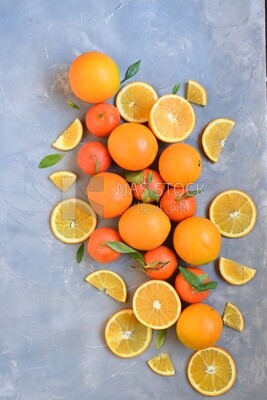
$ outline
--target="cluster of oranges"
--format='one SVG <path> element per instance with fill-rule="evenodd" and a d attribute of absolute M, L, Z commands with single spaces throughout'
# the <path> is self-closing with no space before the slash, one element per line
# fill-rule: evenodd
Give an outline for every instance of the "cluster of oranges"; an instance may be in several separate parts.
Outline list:
<path fill-rule="evenodd" d="M 61 205 L 52 213 L 53 230 L 60 239 L 68 243 L 77 243 L 89 237 L 87 249 L 91 258 L 100 263 L 107 264 L 115 261 L 124 253 L 128 253 L 139 262 L 139 266 L 151 280 L 140 286 L 134 294 L 133 309 L 122 311 L 111 317 L 106 327 L 106 341 L 111 350 L 122 357 L 131 357 L 145 350 L 151 341 L 152 329 L 165 329 L 175 324 L 179 340 L 190 349 L 210 351 L 218 357 L 218 372 L 221 363 L 227 362 L 226 370 L 222 367 L 222 375 L 229 373 L 229 379 L 222 387 L 201 389 L 198 384 L 194 384 L 194 365 L 189 379 L 195 388 L 202 393 L 213 395 L 223 393 L 231 387 L 235 378 L 234 362 L 229 354 L 214 347 L 222 332 L 222 317 L 211 306 L 201 303 L 216 285 L 199 266 L 209 263 L 218 257 L 221 247 L 221 235 L 217 225 L 207 218 L 195 216 L 196 208 L 195 192 L 188 189 L 200 178 L 202 167 L 201 155 L 195 147 L 181 142 L 192 133 L 195 122 L 194 111 L 189 101 L 175 94 L 158 97 L 154 88 L 143 82 L 133 82 L 123 87 L 116 96 L 116 106 L 104 102 L 116 94 L 120 85 L 120 73 L 117 64 L 107 55 L 97 52 L 88 52 L 77 57 L 71 65 L 69 75 L 70 85 L 75 95 L 82 100 L 93 104 L 86 113 L 86 126 L 95 139 L 82 145 L 77 156 L 77 163 L 84 173 L 91 175 L 87 189 L 88 205 L 78 199 L 75 204 L 78 217 L 75 222 L 71 217 L 63 219 L 59 214 L 63 209 Z M 122 278 L 108 270 L 99 270 L 89 275 L 87 281 L 120 301 L 126 301 L 126 288 Z M 208 101 L 203 87 L 195 82 L 188 89 L 188 100 L 203 105 Z M 97 217 L 103 219 L 118 218 L 117 229 L 108 226 L 96 227 Z M 172 371 L 168 357 L 164 352 L 160 359 L 150 360 L 150 367 L 155 370 L 157 362 Z M 178 270 L 178 259 L 182 260 L 187 266 Z M 169 144 L 162 149 L 158 144 L 163 142 Z M 137 332 L 131 337 L 130 325 Z M 205 372 L 206 381 L 214 381 L 214 377 L 207 377 Z M 73 222 L 66 226 L 66 219 Z M 80 129 L 80 121 L 74 125 Z M 115 172 L 108 171 L 113 165 Z M 73 130 L 69 136 L 73 140 Z M 166 282 L 169 278 L 173 284 Z"/>

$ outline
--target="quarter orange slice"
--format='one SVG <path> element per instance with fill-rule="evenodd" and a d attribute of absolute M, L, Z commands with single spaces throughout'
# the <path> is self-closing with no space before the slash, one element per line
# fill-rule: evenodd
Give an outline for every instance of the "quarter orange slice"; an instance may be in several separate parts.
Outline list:
<path fill-rule="evenodd" d="M 238 307 L 231 303 L 227 302 L 223 313 L 223 317 L 222 317 L 224 325 L 225 325 L 231 328 L 239 331 L 243 331 L 244 329 L 244 321 L 243 316 L 241 312 Z"/>
<path fill-rule="evenodd" d="M 121 302 L 125 302 L 127 295 L 127 291 L 125 283 L 123 279 L 116 273 L 112 271 L 108 270 L 98 270 L 91 273 L 85 277 L 85 281 L 89 283 L 98 289 L 105 292 L 106 294 L 110 296 L 116 300 Z"/>
<path fill-rule="evenodd" d="M 193 80 L 189 80 L 187 89 L 187 93 L 186 98 L 189 102 L 204 106 L 206 106 L 207 102 L 207 93 L 204 87 L 199 83 Z"/>
<path fill-rule="evenodd" d="M 77 175 L 76 175 L 70 171 L 57 171 L 48 176 L 50 179 L 54 184 L 57 188 L 63 192 L 67 191 L 75 182 L 77 179 Z"/>
<path fill-rule="evenodd" d="M 59 150 L 67 151 L 75 148 L 80 142 L 82 138 L 83 132 L 83 127 L 81 122 L 78 118 L 73 121 L 73 122 L 58 138 L 52 145 L 55 148 Z"/>
<path fill-rule="evenodd" d="M 138 320 L 144 325 L 153 329 L 165 329 L 175 324 L 181 312 L 181 301 L 175 289 L 167 282 L 159 280 L 152 280 L 141 285 L 135 292 L 133 298 L 133 310 Z"/>
<path fill-rule="evenodd" d="M 230 134 L 235 124 L 235 121 L 225 118 L 219 118 L 210 122 L 205 129 L 202 136 L 202 143 L 205 153 L 210 160 L 217 163 L 219 157 L 226 142 L 226 141 Z"/>
<path fill-rule="evenodd" d="M 180 142 L 187 138 L 193 131 L 195 124 L 195 113 L 190 103 L 186 99 L 174 94 L 169 94 L 159 98 L 152 107 L 149 119 L 149 125 L 156 137 L 164 142 Z"/>
<path fill-rule="evenodd" d="M 241 285 L 246 283 L 253 279 L 256 273 L 256 270 L 252 268 L 242 265 L 230 259 L 224 258 L 225 257 L 220 257 L 219 264 L 219 270 L 223 278 L 229 283 L 233 285 Z"/>
<path fill-rule="evenodd" d="M 160 354 L 153 358 L 148 361 L 147 362 L 148 366 L 155 372 L 158 374 L 165 376 L 171 376 L 175 375 L 175 370 L 171 359 L 168 353 L 160 353 Z"/>

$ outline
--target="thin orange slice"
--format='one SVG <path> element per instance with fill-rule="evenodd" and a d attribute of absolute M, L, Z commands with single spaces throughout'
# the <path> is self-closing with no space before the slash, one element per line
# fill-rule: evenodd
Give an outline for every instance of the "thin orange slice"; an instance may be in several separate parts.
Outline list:
<path fill-rule="evenodd" d="M 193 131 L 195 124 L 195 113 L 190 103 L 186 99 L 174 94 L 169 94 L 159 98 L 152 107 L 149 119 L 149 125 L 156 137 L 164 142 L 170 142 L 168 143 L 184 141 Z"/>
<path fill-rule="evenodd" d="M 151 280 L 141 285 L 135 292 L 133 298 L 133 310 L 138 320 L 143 324 L 153 329 L 165 329 L 175 324 L 181 312 L 181 301 L 175 289 L 167 282 L 160 280 Z"/>

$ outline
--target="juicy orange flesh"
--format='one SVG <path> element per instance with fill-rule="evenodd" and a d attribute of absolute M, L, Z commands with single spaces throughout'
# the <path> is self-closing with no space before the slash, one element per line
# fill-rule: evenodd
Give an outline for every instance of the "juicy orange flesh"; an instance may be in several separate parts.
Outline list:
<path fill-rule="evenodd" d="M 253 215 L 253 209 L 251 205 L 246 198 L 237 194 L 233 193 L 231 194 L 226 194 L 217 200 L 215 206 L 213 210 L 213 215 L 214 221 L 219 227 L 222 231 L 236 234 L 242 232 L 250 226 Z"/>
<path fill-rule="evenodd" d="M 147 341 L 147 328 L 138 321 L 133 313 L 123 314 L 117 316 L 111 323 L 109 327 L 108 334 L 108 339 L 110 344 L 118 353 L 123 354 L 129 354 L 137 352 L 146 345 Z"/>
<path fill-rule="evenodd" d="M 155 371 L 159 373 L 172 374 L 174 374 L 174 369 L 172 361 L 170 357 L 167 353 L 162 353 L 148 361 L 149 366 Z"/>
<path fill-rule="evenodd" d="M 163 285 L 154 283 L 154 285 L 148 285 L 144 287 L 140 290 L 136 299 L 136 309 L 138 310 L 138 314 L 143 321 L 155 326 L 165 326 L 176 317 L 178 305 L 177 300 L 174 294 Z"/>
<path fill-rule="evenodd" d="M 238 283 L 239 282 L 245 282 L 251 279 L 255 274 L 256 270 L 245 266 L 243 266 L 231 260 L 226 259 L 228 260 L 224 260 L 223 265 L 223 271 L 225 276 L 234 281 Z"/>
<path fill-rule="evenodd" d="M 225 122 L 221 123 L 217 122 L 210 130 L 205 139 L 206 147 L 208 148 L 209 152 L 214 159 L 218 158 L 227 139 L 232 129 L 232 124 Z"/>
<path fill-rule="evenodd" d="M 238 309 L 236 307 L 229 303 L 227 303 L 223 314 L 223 320 L 224 324 L 235 329 L 242 330 L 243 330 L 244 323 L 242 315 Z"/>
<path fill-rule="evenodd" d="M 121 106 L 124 111 L 130 118 L 135 119 L 148 119 L 150 111 L 152 107 L 156 100 L 152 92 L 148 89 L 141 85 L 135 85 L 130 88 L 124 93 L 122 95 L 120 99 Z"/>
<path fill-rule="evenodd" d="M 209 392 L 219 391 L 226 387 L 232 379 L 233 373 L 231 365 L 228 359 L 224 354 L 220 353 L 215 350 L 211 350 L 207 351 L 203 350 L 201 353 L 195 356 L 194 361 L 191 365 L 189 372 L 192 378 L 195 383 L 201 390 Z"/>
<path fill-rule="evenodd" d="M 188 86 L 186 99 L 191 102 L 202 105 L 206 103 L 206 96 L 205 89 L 197 84 L 189 82 Z M 203 92 L 204 89 L 204 94 Z"/>
<path fill-rule="evenodd" d="M 173 138 L 177 138 L 182 137 L 187 133 L 189 128 L 193 123 L 193 117 L 192 112 L 187 103 L 180 101 L 181 100 L 176 101 L 172 98 L 168 99 L 162 99 L 154 113 L 154 121 L 157 128 L 166 137 Z"/>
<path fill-rule="evenodd" d="M 58 232 L 67 238 L 79 238 L 83 237 L 85 233 L 89 231 L 95 218 L 90 215 L 84 211 L 77 205 L 73 202 L 69 202 L 71 203 L 66 203 L 60 206 L 57 214 L 55 220 L 55 224 L 57 227 Z"/>
<path fill-rule="evenodd" d="M 106 294 L 112 297 L 117 300 L 121 300 L 125 298 L 125 287 L 120 279 L 116 276 L 107 272 L 100 272 L 102 273 L 95 274 L 87 279 L 86 280 L 91 284 L 100 290 L 106 292 Z"/>

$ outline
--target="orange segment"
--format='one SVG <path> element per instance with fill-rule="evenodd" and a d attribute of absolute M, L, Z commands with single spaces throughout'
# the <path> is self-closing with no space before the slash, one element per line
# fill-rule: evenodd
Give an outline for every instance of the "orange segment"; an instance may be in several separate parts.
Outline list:
<path fill-rule="evenodd" d="M 227 302 L 223 313 L 223 324 L 233 329 L 235 329 L 239 331 L 243 331 L 244 329 L 244 321 L 243 316 L 241 312 L 238 307 L 231 303 Z"/>
<path fill-rule="evenodd" d="M 63 192 L 67 191 L 75 182 L 77 179 L 77 175 L 76 175 L 70 171 L 57 171 L 48 176 L 50 179 L 54 184 L 57 188 Z"/>
<path fill-rule="evenodd" d="M 105 328 L 105 336 L 106 342 L 110 350 L 119 357 L 126 358 L 134 357 L 144 352 L 148 347 L 152 339 L 152 329 L 149 328 L 140 323 L 135 316 L 132 309 L 126 309 L 118 312 L 111 317 L 108 321 Z"/>
<path fill-rule="evenodd" d="M 149 126 L 157 138 L 165 142 L 179 142 L 187 138 L 193 131 L 195 124 L 195 116 L 194 111 L 190 103 L 185 99 L 177 95 L 171 94 L 160 97 L 157 101 L 156 101 L 151 110 L 149 120 Z"/>
<path fill-rule="evenodd" d="M 89 283 L 98 289 L 105 292 L 106 294 L 110 296 L 116 300 L 121 302 L 125 302 L 127 295 L 127 291 L 125 283 L 123 279 L 119 275 L 112 271 L 108 270 L 98 270 L 91 273 L 85 277 L 85 281 Z"/>
<path fill-rule="evenodd" d="M 156 373 L 160 375 L 167 376 L 171 376 L 175 375 L 175 370 L 171 359 L 168 353 L 161 353 L 159 354 L 153 358 L 147 361 L 148 366 Z"/>
<path fill-rule="evenodd" d="M 197 351 L 190 359 L 187 372 L 188 374 L 189 381 L 195 390 L 207 396 L 216 396 L 227 392 L 234 384 L 236 377 L 236 368 L 235 363 L 231 355 L 224 349 L 216 347 L 210 347 L 205 349 Z"/>
<path fill-rule="evenodd" d="M 144 82 L 131 82 L 123 87 L 119 92 L 116 98 L 116 106 L 118 109 L 122 118 L 129 122 L 135 122 L 142 123 L 147 122 L 149 117 L 150 111 L 152 107 L 158 98 L 157 94 L 154 88 L 148 84 Z"/>
<path fill-rule="evenodd" d="M 52 145 L 56 149 L 65 151 L 73 149 L 79 144 L 82 138 L 83 132 L 83 127 L 81 121 L 77 118 L 58 138 Z"/>
<path fill-rule="evenodd" d="M 207 93 L 204 87 L 199 83 L 193 80 L 189 80 L 187 89 L 187 93 L 186 98 L 189 102 L 204 106 L 206 106 L 207 102 Z"/>
<path fill-rule="evenodd" d="M 167 282 L 158 280 L 152 280 L 141 285 L 136 291 L 133 298 L 133 310 L 138 320 L 143 324 L 153 329 L 164 329 L 173 325 L 177 320 L 181 311 L 181 301 L 175 289 Z"/>
<path fill-rule="evenodd" d="M 217 162 L 220 154 L 221 153 L 226 141 L 232 130 L 235 124 L 235 121 L 225 118 L 219 118 L 210 122 L 205 129 L 202 136 L 202 143 L 204 151 L 208 158 L 214 162 Z"/>
<path fill-rule="evenodd" d="M 246 283 L 253 279 L 256 273 L 256 270 L 252 268 L 242 265 L 232 260 L 222 257 L 221 257 L 219 261 L 219 270 L 223 278 L 229 283 L 233 285 L 241 285 Z"/>

